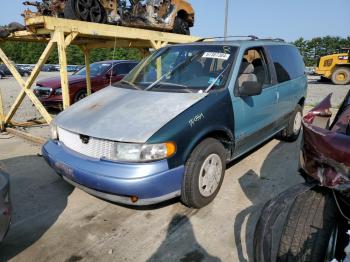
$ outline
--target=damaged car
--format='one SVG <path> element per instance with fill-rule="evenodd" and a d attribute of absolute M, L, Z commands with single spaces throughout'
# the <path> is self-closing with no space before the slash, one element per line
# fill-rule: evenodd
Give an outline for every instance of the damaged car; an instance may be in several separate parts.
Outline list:
<path fill-rule="evenodd" d="M 26 5 L 36 6 L 38 10 L 36 14 L 29 10 L 24 11 L 24 17 L 29 18 L 38 15 L 42 15 L 60 17 L 69 19 L 100 23 L 105 23 L 131 27 L 150 29 L 188 35 L 190 34 L 190 29 L 194 24 L 194 11 L 190 3 L 185 0 L 107 0 L 42 0 L 42 2 L 37 1 L 33 2 L 27 1 L 23 3 Z"/>
<path fill-rule="evenodd" d="M 350 244 L 348 232 L 350 226 L 350 90 L 331 124 L 331 95 L 327 96 L 322 102 L 308 113 L 303 119 L 303 139 L 300 157 L 300 174 L 305 178 L 306 182 L 295 186 L 268 202 L 263 210 L 255 231 L 254 248 L 256 262 L 287 261 L 349 261 L 350 257 Z"/>
<path fill-rule="evenodd" d="M 210 203 L 216 197 L 222 184 L 227 163 L 241 156 L 275 135 L 286 141 L 295 141 L 300 134 L 302 109 L 306 94 L 307 83 L 302 57 L 295 46 L 276 40 L 259 40 L 255 39 L 247 40 L 202 42 L 164 47 L 158 50 L 138 64 L 123 80 L 98 92 L 80 101 L 57 116 L 51 124 L 52 138 L 42 147 L 43 156 L 52 168 L 69 183 L 91 194 L 110 201 L 133 205 L 148 205 L 179 197 L 184 204 L 191 207 L 200 208 Z"/>

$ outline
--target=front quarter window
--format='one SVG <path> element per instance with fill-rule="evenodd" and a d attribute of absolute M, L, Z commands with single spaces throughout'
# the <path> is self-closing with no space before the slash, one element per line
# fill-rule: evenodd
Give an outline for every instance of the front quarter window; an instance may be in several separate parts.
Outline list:
<path fill-rule="evenodd" d="M 148 91 L 179 92 L 203 92 L 224 87 L 230 73 L 230 69 L 234 61 L 238 48 L 234 46 L 214 45 L 189 45 L 185 46 L 174 46 L 161 49 L 144 60 L 127 75 L 121 84 L 136 86 L 140 89 Z M 115 85 L 120 86 L 120 84 Z"/>

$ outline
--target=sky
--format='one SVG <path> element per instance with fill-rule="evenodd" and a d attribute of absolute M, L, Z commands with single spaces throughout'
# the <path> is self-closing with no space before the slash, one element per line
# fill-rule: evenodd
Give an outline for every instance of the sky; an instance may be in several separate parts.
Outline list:
<path fill-rule="evenodd" d="M 229 35 L 255 35 L 261 38 L 272 37 L 285 39 L 287 41 L 293 41 L 300 37 L 307 39 L 315 37 L 327 35 L 345 37 L 350 36 L 350 0 L 230 0 L 229 13 L 229 26 L 228 31 Z M 195 27 L 190 31 L 192 35 L 203 37 L 214 36 L 223 36 L 224 32 L 225 0 L 188 0 L 192 4 L 196 13 Z M 0 25 L 7 24 L 14 21 L 23 22 L 23 18 L 20 15 L 24 8 L 22 5 L 23 0 L 6 0 L 7 4 L 2 6 L 0 13 Z"/>

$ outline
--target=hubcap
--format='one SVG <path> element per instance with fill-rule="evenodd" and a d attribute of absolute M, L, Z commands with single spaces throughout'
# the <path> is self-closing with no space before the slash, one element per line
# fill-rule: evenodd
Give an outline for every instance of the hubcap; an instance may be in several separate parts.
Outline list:
<path fill-rule="evenodd" d="M 102 16 L 102 12 L 101 7 L 98 2 L 99 1 L 93 0 L 78 0 L 77 3 L 77 10 L 80 16 L 84 21 L 99 22 Z"/>
<path fill-rule="evenodd" d="M 294 134 L 298 134 L 299 130 L 300 132 L 301 126 L 301 122 L 302 116 L 300 112 L 297 112 L 295 116 L 293 128 L 293 132 Z"/>
<path fill-rule="evenodd" d="M 222 166 L 221 158 L 216 154 L 211 154 L 204 161 L 200 170 L 199 177 L 199 190 L 201 194 L 205 197 L 209 197 L 210 196 L 215 192 L 219 185 L 221 179 L 223 167 Z"/>
<path fill-rule="evenodd" d="M 336 76 L 337 81 L 344 81 L 346 78 L 345 74 L 343 73 L 338 73 Z"/>

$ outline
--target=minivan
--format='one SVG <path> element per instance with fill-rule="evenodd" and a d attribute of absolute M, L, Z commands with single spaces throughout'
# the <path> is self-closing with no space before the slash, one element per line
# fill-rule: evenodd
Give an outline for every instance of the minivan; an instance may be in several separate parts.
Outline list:
<path fill-rule="evenodd" d="M 51 124 L 52 138 L 43 147 L 43 155 L 52 168 L 69 183 L 95 196 L 114 202 L 133 205 L 149 205 L 177 197 L 188 207 L 200 208 L 208 204 L 215 198 L 222 184 L 227 163 L 245 154 L 275 135 L 286 141 L 296 141 L 301 129 L 302 111 L 306 97 L 307 81 L 303 60 L 297 48 L 280 40 L 253 40 L 244 40 L 201 42 L 168 46 L 156 51 L 137 65 L 123 80 L 96 93 L 77 103 L 57 116 Z"/>

